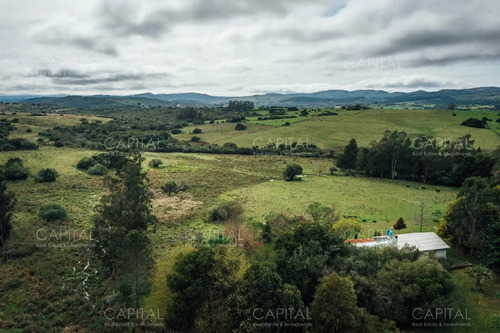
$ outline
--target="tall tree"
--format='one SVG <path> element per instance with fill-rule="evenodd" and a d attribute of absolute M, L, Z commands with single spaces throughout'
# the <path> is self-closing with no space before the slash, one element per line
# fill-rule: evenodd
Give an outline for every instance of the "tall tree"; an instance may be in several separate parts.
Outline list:
<path fill-rule="evenodd" d="M 499 198 L 500 188 L 491 188 L 485 178 L 472 177 L 465 180 L 457 196 L 457 199 L 450 203 L 445 214 L 442 219 L 437 231 L 439 235 L 450 240 L 456 246 L 468 253 L 479 256 L 489 257 L 489 252 L 493 251 L 498 253 L 498 249 L 488 247 L 491 245 L 498 246 L 498 240 L 495 245 L 495 237 L 491 238 L 491 233 L 498 235 L 500 220 L 500 207 Z M 489 239 L 494 243 L 488 243 Z"/>
<path fill-rule="evenodd" d="M 147 179 L 144 173 L 141 172 L 141 166 L 142 158 L 136 158 L 127 162 L 116 174 L 116 176 L 109 176 L 105 177 L 104 184 L 109 193 L 102 197 L 100 204 L 97 208 L 97 214 L 94 218 L 94 232 L 96 240 L 96 251 L 103 263 L 109 270 L 109 275 L 114 276 L 115 268 L 123 241 L 128 233 L 133 230 L 146 231 L 149 224 L 156 222 L 155 216 L 151 214 L 151 209 L 150 205 L 151 195 L 147 187 Z"/>
<path fill-rule="evenodd" d="M 11 221 L 12 217 L 12 211 L 16 202 L 16 197 L 12 192 L 8 192 L 3 178 L 0 178 L 0 247 L 4 246 L 6 241 L 9 237 L 11 233 L 12 227 Z"/>
<path fill-rule="evenodd" d="M 357 332 L 360 327 L 360 318 L 362 314 L 362 310 L 356 306 L 356 295 L 354 291 L 353 284 L 349 278 L 342 278 L 336 272 L 323 278 L 321 283 L 317 288 L 312 305 L 313 328 L 314 332 L 322 333 L 347 332 Z"/>
<path fill-rule="evenodd" d="M 333 269 L 338 256 L 345 253 L 346 249 L 343 238 L 329 225 L 317 222 L 308 221 L 297 224 L 292 231 L 283 233 L 277 238 L 274 244 L 275 254 L 274 260 L 277 266 L 278 272 L 285 282 L 296 286 L 301 292 L 303 301 L 307 306 L 312 301 L 315 289 L 319 279 L 323 276 L 325 272 Z"/>
<path fill-rule="evenodd" d="M 123 279 L 131 281 L 132 289 L 134 293 L 135 307 L 139 309 L 139 297 L 145 290 L 148 283 L 147 274 L 153 263 L 150 245 L 150 241 L 146 234 L 142 231 L 132 230 L 124 238 L 118 260 L 121 269 L 120 272 Z"/>
<path fill-rule="evenodd" d="M 356 167 L 356 163 L 359 149 L 356 141 L 353 137 L 349 143 L 349 144 L 345 146 L 343 154 L 339 157 L 337 164 L 341 169 L 350 171 L 351 169 L 355 169 Z"/>

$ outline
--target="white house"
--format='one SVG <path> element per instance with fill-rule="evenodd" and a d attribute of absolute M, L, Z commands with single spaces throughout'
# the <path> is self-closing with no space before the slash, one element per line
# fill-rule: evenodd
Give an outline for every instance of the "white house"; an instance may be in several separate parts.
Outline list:
<path fill-rule="evenodd" d="M 438 259 L 446 259 L 446 250 L 450 248 L 438 235 L 433 232 L 424 232 L 420 233 L 416 233 L 400 234 L 397 241 L 397 247 L 400 249 L 406 245 L 413 246 L 417 247 L 419 251 L 426 253 L 435 253 Z"/>
<path fill-rule="evenodd" d="M 346 240 L 346 242 L 354 245 L 358 247 L 374 247 L 397 246 L 398 249 L 402 249 L 406 245 L 415 247 L 420 251 L 424 253 L 434 253 L 438 259 L 446 259 L 446 251 L 449 247 L 438 235 L 433 232 L 423 232 L 421 233 L 413 233 L 401 234 L 397 236 L 381 236 L 370 238 Z"/>

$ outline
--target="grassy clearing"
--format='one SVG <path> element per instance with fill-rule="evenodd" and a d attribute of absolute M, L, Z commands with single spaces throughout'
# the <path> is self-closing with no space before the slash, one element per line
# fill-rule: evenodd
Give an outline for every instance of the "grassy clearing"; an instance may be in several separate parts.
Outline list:
<path fill-rule="evenodd" d="M 419 231 L 420 225 L 420 212 L 421 202 L 424 201 L 424 231 L 433 231 L 437 224 L 431 214 L 437 210 L 443 212 L 449 202 L 455 198 L 457 190 L 453 188 L 446 188 L 440 187 L 442 193 L 437 193 L 429 185 L 426 190 L 417 190 L 416 187 L 422 184 L 361 177 L 333 176 L 320 176 L 308 174 L 301 182 L 286 182 L 280 179 L 229 192 L 223 197 L 239 199 L 243 202 L 248 217 L 261 219 L 270 212 L 284 212 L 295 215 L 303 215 L 308 204 L 316 201 L 326 205 L 334 205 L 340 211 L 341 215 L 356 216 L 361 220 L 367 220 L 362 224 L 363 230 L 386 228 L 392 226 L 399 217 L 403 217 L 407 223 L 407 228 L 403 232 L 412 232 Z M 410 183 L 410 187 L 405 186 Z"/>
<path fill-rule="evenodd" d="M 379 140 L 386 130 L 394 130 L 405 131 L 412 137 L 422 135 L 454 139 L 469 133 L 476 142 L 475 146 L 485 149 L 493 149 L 500 145 L 500 138 L 497 134 L 497 111 L 456 111 L 456 116 L 453 116 L 451 111 L 443 110 L 403 110 L 371 109 L 358 111 L 338 111 L 339 116 L 326 116 L 264 121 L 254 124 L 253 117 L 245 131 L 234 131 L 235 124 L 208 124 L 189 127 L 182 129 L 186 133 L 174 136 L 182 140 L 189 140 L 193 134 L 188 134 L 196 127 L 202 128 L 203 133 L 198 135 L 202 141 L 221 145 L 227 142 L 232 142 L 242 147 L 251 147 L 255 144 L 262 147 L 269 141 L 276 143 L 279 140 L 286 140 L 308 142 L 323 148 L 341 146 L 346 145 L 351 138 L 356 138 L 359 145 L 365 146 L 374 140 Z M 471 117 L 478 118 L 487 117 L 494 120 L 488 124 L 491 129 L 479 129 L 460 126 L 463 121 Z M 291 126 L 280 126 L 287 121 L 291 122 Z"/>

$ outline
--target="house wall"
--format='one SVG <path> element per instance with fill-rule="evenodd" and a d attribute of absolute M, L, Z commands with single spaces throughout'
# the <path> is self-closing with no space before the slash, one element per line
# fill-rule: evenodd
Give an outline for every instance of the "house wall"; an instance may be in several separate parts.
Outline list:
<path fill-rule="evenodd" d="M 437 250 L 436 252 L 435 250 L 436 256 L 439 259 L 446 259 L 446 250 Z"/>

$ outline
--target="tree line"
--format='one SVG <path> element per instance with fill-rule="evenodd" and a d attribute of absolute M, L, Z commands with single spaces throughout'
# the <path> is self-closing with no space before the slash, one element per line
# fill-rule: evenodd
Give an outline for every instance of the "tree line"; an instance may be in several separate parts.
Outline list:
<path fill-rule="evenodd" d="M 419 137 L 412 139 L 404 132 L 394 131 L 386 131 L 381 140 L 371 142 L 368 147 L 358 147 L 356 140 L 352 138 L 338 159 L 337 166 L 349 172 L 353 171 L 362 173 L 371 177 L 419 181 L 424 183 L 437 184 L 449 186 L 460 186 L 466 178 L 473 176 L 484 177 L 490 176 L 498 160 L 494 155 L 483 152 L 480 148 L 474 148 L 474 142 L 469 134 L 456 139 L 441 140 L 437 138 L 425 137 Z"/>

